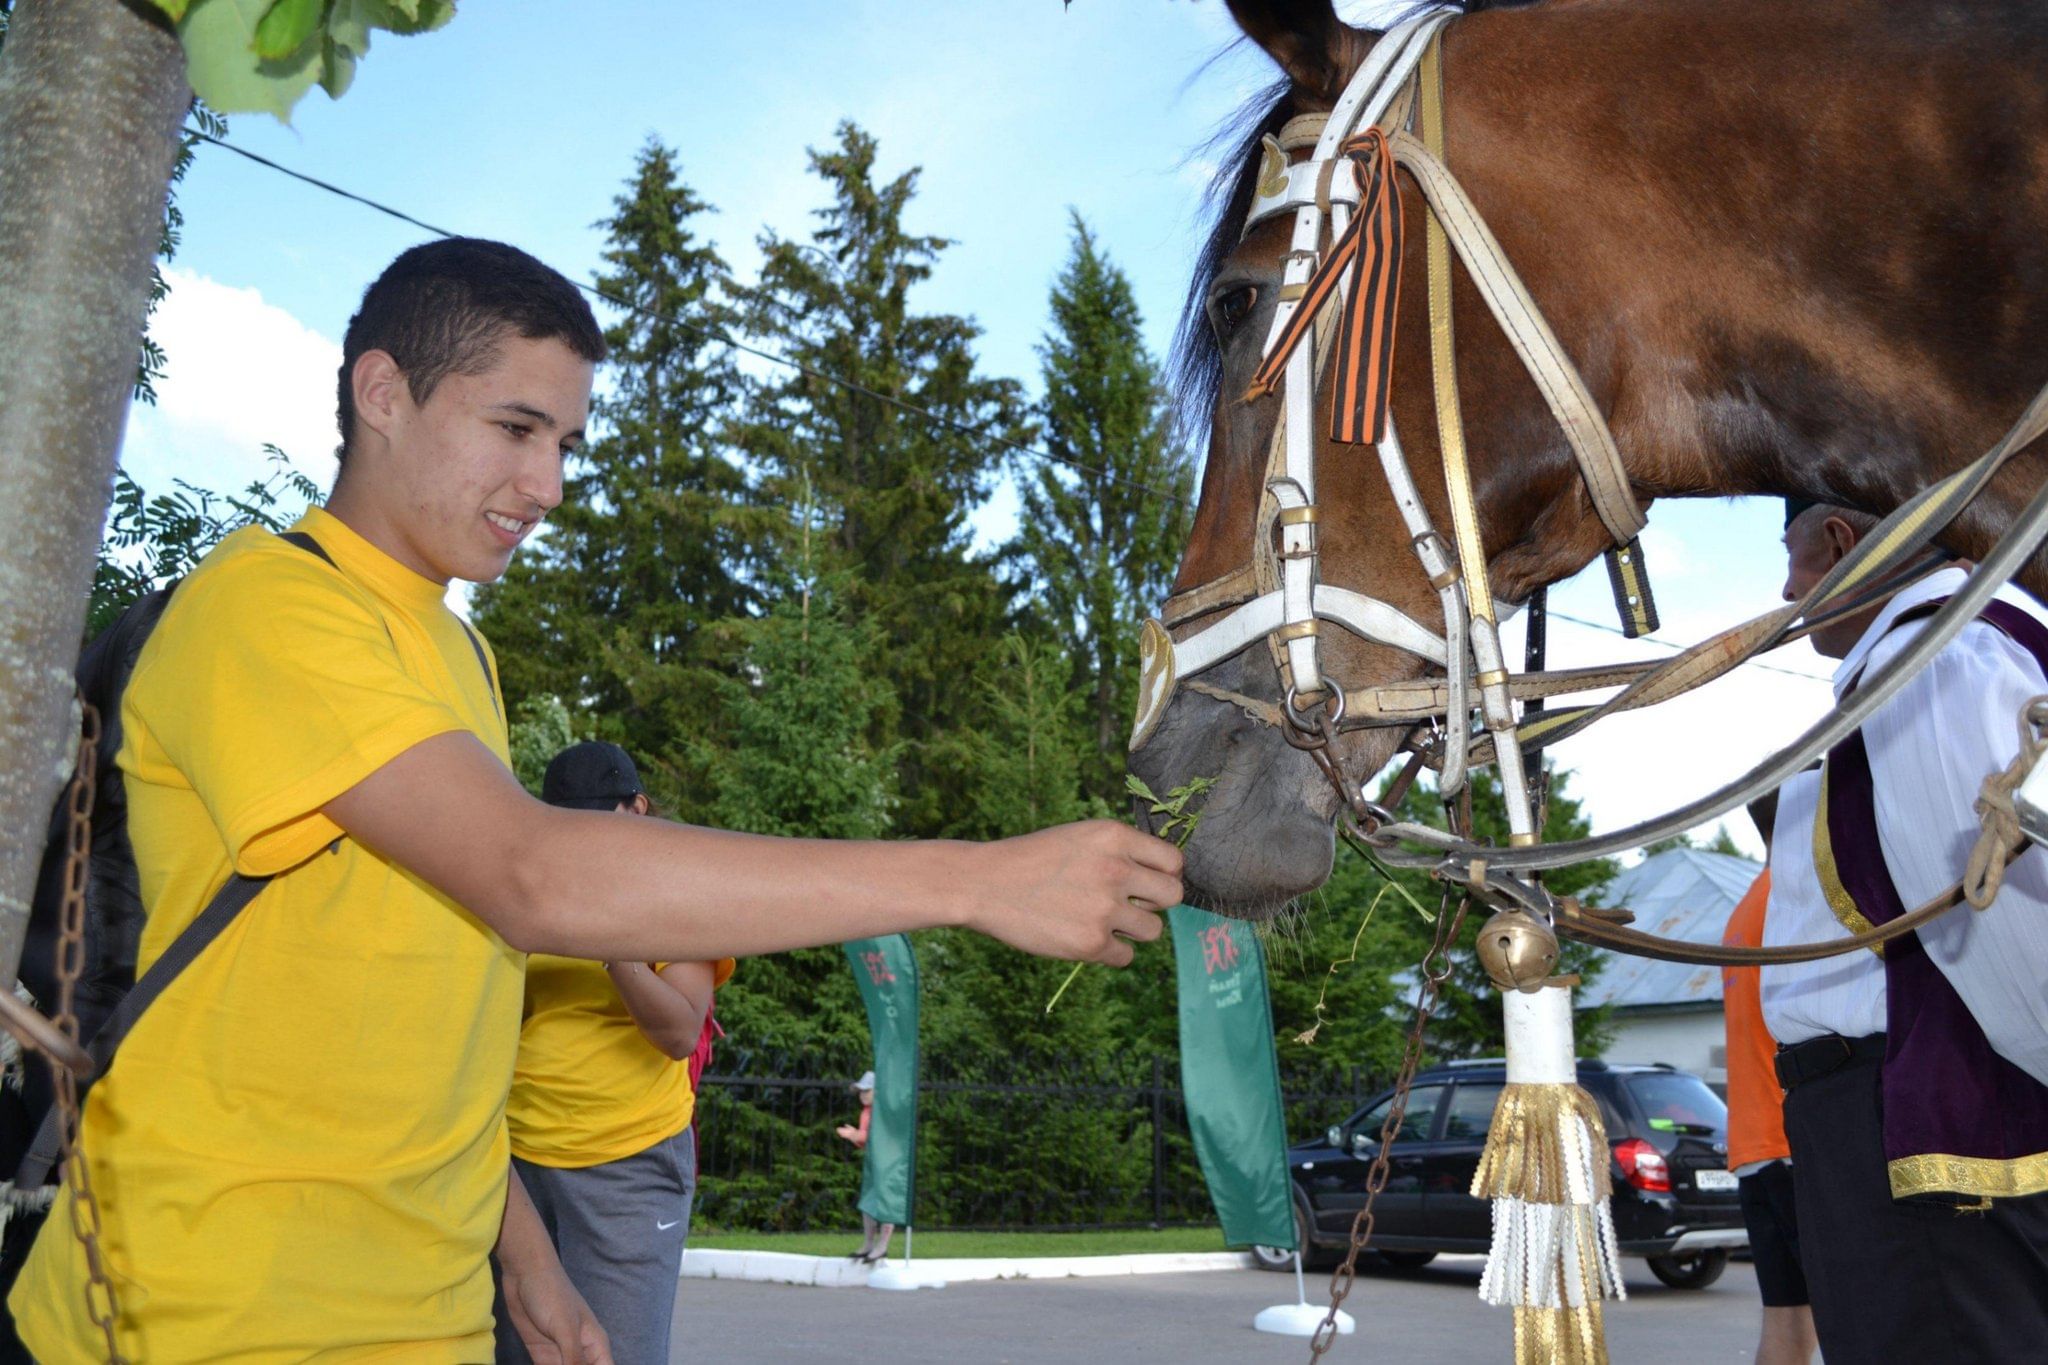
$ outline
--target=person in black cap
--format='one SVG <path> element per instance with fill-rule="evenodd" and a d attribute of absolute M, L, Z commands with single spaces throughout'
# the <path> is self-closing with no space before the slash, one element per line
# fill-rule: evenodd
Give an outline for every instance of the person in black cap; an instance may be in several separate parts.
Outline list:
<path fill-rule="evenodd" d="M 631 805 L 635 814 L 649 814 L 650 805 L 632 758 L 618 745 L 602 741 L 584 741 L 562 750 L 550 761 L 543 778 L 541 798 L 554 807 L 583 810 L 618 810 Z"/>
<path fill-rule="evenodd" d="M 735 961 L 608 962 L 539 953 L 529 955 L 520 1043 L 506 1115 L 514 1166 L 569 1275 L 607 1331 L 617 1365 L 668 1365 L 672 1319 L 697 1176 L 693 1058 L 708 1047 L 715 990 L 731 975 Z M 542 799 L 558 808 L 648 817 L 653 811 L 632 758 L 616 743 L 588 741 L 567 747 L 550 761 L 542 781 Z M 499 1365 L 530 1365 L 531 1357 L 505 1313 L 498 1316 L 496 1354 Z"/>

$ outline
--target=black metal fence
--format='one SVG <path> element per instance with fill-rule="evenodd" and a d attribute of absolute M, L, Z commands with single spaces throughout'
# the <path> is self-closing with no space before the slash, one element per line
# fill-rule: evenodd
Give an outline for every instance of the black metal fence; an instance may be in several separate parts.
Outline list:
<path fill-rule="evenodd" d="M 1200 1225 L 1214 1219 L 1189 1134 L 1177 1060 L 1163 1057 L 1120 1057 L 1024 1072 L 1006 1058 L 925 1059 L 920 1084 L 915 1213 L 924 1228 L 1070 1230 Z M 695 1218 L 700 1229 L 803 1231 L 844 1228 L 856 1220 L 861 1157 L 834 1129 L 857 1120 L 859 1107 L 848 1080 L 865 1065 L 858 1059 L 733 1053 L 703 1078 L 698 1104 L 700 1183 Z M 1282 1075 L 1290 1141 L 1300 1141 L 1349 1115 L 1372 1085 L 1355 1067 Z"/>

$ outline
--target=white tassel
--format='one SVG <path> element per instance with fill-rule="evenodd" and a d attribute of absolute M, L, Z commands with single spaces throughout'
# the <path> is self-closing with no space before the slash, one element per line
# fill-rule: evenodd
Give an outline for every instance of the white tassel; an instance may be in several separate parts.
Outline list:
<path fill-rule="evenodd" d="M 1497 1107 L 1471 1193 L 1493 1200 L 1493 1241 L 1479 1291 L 1484 1302 L 1514 1308 L 1517 1365 L 1605 1365 L 1601 1302 L 1625 1297 L 1611 1213 L 1607 1142 L 1596 1104 L 1576 1082 L 1569 986 L 1559 984 L 1528 992 L 1505 993 L 1508 1081 Z"/>

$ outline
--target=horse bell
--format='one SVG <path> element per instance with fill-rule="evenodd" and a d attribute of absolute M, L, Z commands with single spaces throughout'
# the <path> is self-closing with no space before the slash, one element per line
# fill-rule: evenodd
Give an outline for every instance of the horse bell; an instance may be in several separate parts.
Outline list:
<path fill-rule="evenodd" d="M 1493 983 L 1503 991 L 1534 992 L 1540 990 L 1555 971 L 1560 951 L 1553 930 L 1522 909 L 1509 909 L 1498 912 L 1487 921 L 1478 934 L 1477 951 L 1482 966 Z"/>

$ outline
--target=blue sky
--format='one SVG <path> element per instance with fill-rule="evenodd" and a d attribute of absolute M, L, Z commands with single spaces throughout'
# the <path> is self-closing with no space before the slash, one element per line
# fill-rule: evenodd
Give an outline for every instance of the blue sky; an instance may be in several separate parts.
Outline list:
<path fill-rule="evenodd" d="M 1035 388 L 1048 290 L 1070 247 L 1069 211 L 1080 210 L 1134 283 L 1155 353 L 1165 353 L 1199 237 L 1202 192 L 1213 169 L 1203 147 L 1220 122 L 1275 74 L 1265 57 L 1241 44 L 1219 0 L 843 0 L 757 5 L 499 0 L 467 5 L 447 30 L 415 39 L 380 38 L 343 101 L 309 95 L 287 128 L 259 116 L 234 120 L 230 141 L 455 231 L 509 239 L 584 281 L 597 263 L 602 218 L 649 135 L 676 149 L 686 180 L 719 211 L 703 223 L 742 279 L 753 274 L 762 227 L 800 236 L 822 196 L 805 158 L 848 117 L 878 137 L 884 174 L 922 167 L 910 228 L 956 239 L 917 305 L 976 317 L 984 366 Z M 204 148 L 179 193 L 187 227 L 157 331 L 171 358 L 160 407 L 133 416 L 124 461 L 148 488 L 179 475 L 216 488 L 242 484 L 261 467 L 261 443 L 275 440 L 321 480 L 331 476 L 333 382 L 340 334 L 367 280 L 423 233 L 218 150 Z M 1778 661 L 1805 679 L 1752 669 L 1662 714 L 1621 721 L 1557 751 L 1602 828 L 1627 823 L 1732 776 L 1823 709 L 1827 667 L 1802 644 Z M 1688 640 L 1773 604 L 1783 569 L 1775 506 L 1718 502 L 1658 505 L 1647 552 L 1671 638 Z M 1560 621 L 1551 634 L 1556 666 L 1654 654 L 1656 649 Z M 1605 623 L 1613 616 L 1598 567 L 1557 595 L 1558 609 Z M 1013 499 L 997 496 L 983 530 L 1000 535 Z"/>

